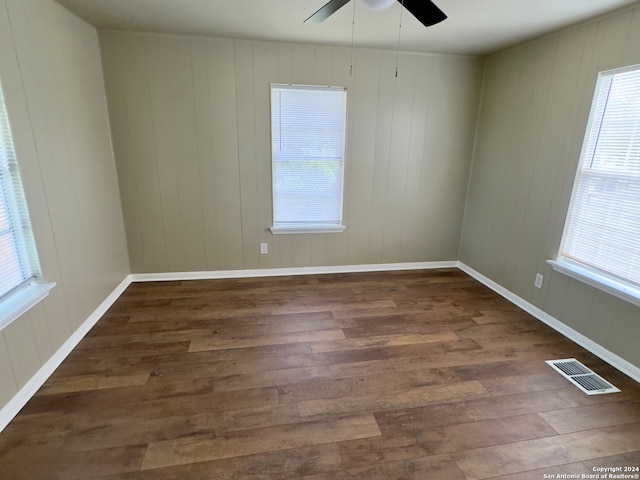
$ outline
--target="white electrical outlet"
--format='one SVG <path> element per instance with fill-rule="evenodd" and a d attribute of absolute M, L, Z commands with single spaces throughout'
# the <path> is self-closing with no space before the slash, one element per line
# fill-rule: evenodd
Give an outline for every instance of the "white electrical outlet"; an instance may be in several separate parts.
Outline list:
<path fill-rule="evenodd" d="M 268 254 L 268 243 L 260 243 L 260 254 Z"/>
<path fill-rule="evenodd" d="M 535 279 L 534 285 L 535 287 L 540 289 L 542 288 L 543 280 L 543 275 L 538 273 L 537 272 Z"/>

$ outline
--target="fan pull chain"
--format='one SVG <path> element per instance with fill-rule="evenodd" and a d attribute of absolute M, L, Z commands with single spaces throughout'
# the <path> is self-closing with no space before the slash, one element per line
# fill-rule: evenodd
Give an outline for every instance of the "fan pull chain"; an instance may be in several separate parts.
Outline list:
<path fill-rule="evenodd" d="M 354 1 L 353 1 L 353 5 L 352 26 L 351 51 L 350 54 L 351 55 L 350 62 L 350 77 L 352 76 L 353 72 L 353 65 L 354 47 L 355 25 L 356 6 L 356 2 Z"/>
<path fill-rule="evenodd" d="M 399 29 L 397 47 L 396 55 L 395 76 L 397 79 L 398 75 L 399 53 L 400 45 L 401 33 L 402 23 L 402 19 L 404 8 L 404 0 L 402 0 L 401 3 L 401 7 L 399 25 Z"/>

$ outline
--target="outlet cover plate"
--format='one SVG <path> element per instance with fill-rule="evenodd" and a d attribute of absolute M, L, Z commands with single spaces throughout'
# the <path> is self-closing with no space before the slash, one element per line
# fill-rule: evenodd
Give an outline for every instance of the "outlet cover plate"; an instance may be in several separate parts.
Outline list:
<path fill-rule="evenodd" d="M 535 279 L 534 285 L 535 287 L 540 289 L 542 288 L 543 280 L 543 275 L 537 273 Z"/>

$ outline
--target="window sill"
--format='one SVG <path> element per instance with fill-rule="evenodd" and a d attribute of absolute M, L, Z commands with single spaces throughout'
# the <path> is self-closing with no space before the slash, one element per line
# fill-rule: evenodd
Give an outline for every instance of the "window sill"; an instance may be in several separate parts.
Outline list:
<path fill-rule="evenodd" d="M 301 234 L 324 233 L 342 233 L 346 227 L 342 225 L 329 224 L 325 225 L 315 225 L 311 226 L 291 225 L 272 226 L 270 229 L 271 233 L 276 235 L 283 234 Z"/>
<path fill-rule="evenodd" d="M 32 282 L 30 285 L 10 296 L 0 304 L 0 331 L 48 296 L 50 291 L 57 284 L 53 283 L 42 283 Z"/>
<path fill-rule="evenodd" d="M 634 285 L 606 276 L 568 260 L 548 260 L 547 263 L 551 265 L 554 270 L 591 286 L 640 307 L 640 288 Z"/>

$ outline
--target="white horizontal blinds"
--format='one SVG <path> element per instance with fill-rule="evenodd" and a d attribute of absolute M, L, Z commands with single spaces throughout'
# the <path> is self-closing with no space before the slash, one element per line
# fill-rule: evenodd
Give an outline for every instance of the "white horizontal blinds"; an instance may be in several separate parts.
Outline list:
<path fill-rule="evenodd" d="M 342 220 L 342 203 L 346 110 L 346 92 L 345 88 L 285 85 L 272 85 L 272 162 L 274 226 L 292 225 L 312 227 L 316 225 L 340 224 Z"/>
<path fill-rule="evenodd" d="M 586 142 L 577 175 L 562 253 L 566 257 L 640 286 L 640 68 L 635 70 L 604 74 L 599 78 L 594 99 Z"/>
<path fill-rule="evenodd" d="M 35 247 L 23 192 L 7 114 L 2 89 L 0 84 L 0 300 L 31 279 L 39 274 L 37 255 Z"/>

